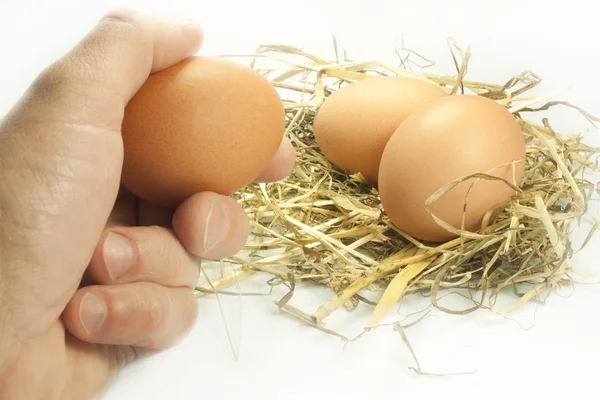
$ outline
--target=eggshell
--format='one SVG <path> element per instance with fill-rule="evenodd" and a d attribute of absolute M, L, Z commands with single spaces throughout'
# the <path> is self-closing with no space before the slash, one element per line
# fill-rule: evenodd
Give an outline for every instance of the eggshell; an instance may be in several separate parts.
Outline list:
<path fill-rule="evenodd" d="M 455 180 L 474 173 L 486 173 L 499 166 L 518 160 L 523 160 L 514 165 L 514 181 L 512 164 L 498 169 L 489 174 L 509 180 L 519 186 L 523 180 L 526 152 L 525 141 L 519 125 L 506 108 L 487 98 L 471 95 L 457 95 L 438 99 L 412 114 L 395 132 L 385 147 L 380 166 L 379 191 L 383 207 L 393 224 L 413 237 L 426 241 L 437 242 L 449 240 L 457 236 L 440 226 L 425 212 L 425 202 L 435 192 Z M 503 181 L 469 179 L 456 186 L 433 204 L 431 210 L 434 214 L 457 229 L 461 228 L 465 198 L 470 187 L 475 182 L 468 196 L 465 218 L 465 230 L 476 231 L 481 227 L 482 218 L 488 210 L 511 197 L 515 192 Z"/>
<path fill-rule="evenodd" d="M 349 173 L 362 173 L 369 183 L 376 184 L 381 156 L 388 140 L 402 122 L 416 110 L 433 100 L 448 95 L 439 85 L 415 78 L 396 76 L 387 76 L 383 77 L 373 77 L 344 86 L 329 96 L 319 108 L 313 124 L 315 140 L 326 157 L 336 166 Z"/>
<path fill-rule="evenodd" d="M 249 67 L 224 58 L 199 56 L 188 58 L 169 68 L 150 76 L 126 107 L 122 128 L 124 151 L 122 181 L 124 186 L 136 195 L 152 203 L 164 206 L 176 206 L 194 193 L 210 191 L 228 195 L 252 182 L 270 162 L 282 140 L 285 127 L 285 112 L 280 96 L 268 80 Z"/>

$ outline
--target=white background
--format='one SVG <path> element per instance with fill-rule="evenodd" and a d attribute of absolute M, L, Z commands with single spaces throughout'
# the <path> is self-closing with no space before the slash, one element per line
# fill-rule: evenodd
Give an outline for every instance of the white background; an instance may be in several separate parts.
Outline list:
<path fill-rule="evenodd" d="M 124 369 L 105 399 L 228 399 L 254 397 L 264 399 L 349 399 L 386 397 L 457 398 L 516 398 L 575 395 L 582 399 L 598 398 L 598 372 L 600 312 L 600 288 L 595 285 L 581 285 L 550 297 L 545 304 L 531 303 L 504 321 L 487 312 L 457 317 L 439 313 L 406 330 L 424 371 L 436 373 L 476 372 L 472 374 L 440 377 L 418 376 L 408 368 L 415 365 L 405 345 L 390 327 L 384 327 L 345 347 L 340 340 L 300 325 L 297 321 L 278 314 L 273 302 L 285 292 L 278 288 L 273 296 L 243 297 L 241 318 L 237 298 L 223 298 L 225 317 L 241 356 L 235 360 L 229 347 L 221 314 L 213 296 L 199 299 L 201 310 L 197 326 L 181 345 Z M 336 34 L 353 59 L 376 58 L 396 62 L 393 48 L 397 37 L 404 35 L 406 45 L 439 62 L 430 72 L 453 73 L 446 42 L 448 36 L 473 49 L 469 78 L 504 83 L 511 75 L 530 68 L 545 79 L 535 93 L 548 93 L 559 89 L 570 88 L 558 98 L 570 101 L 598 115 L 600 111 L 600 31 L 593 2 L 572 0 L 549 5 L 547 1 L 437 1 L 350 1 L 185 0 L 153 1 L 0 0 L 0 116 L 6 112 L 40 70 L 75 44 L 106 11 L 120 4 L 183 15 L 202 21 L 207 33 L 203 54 L 250 52 L 263 42 L 298 45 L 331 58 L 331 34 Z M 556 127 L 565 132 L 587 131 L 588 142 L 599 145 L 598 132 L 573 111 L 557 109 L 547 114 Z M 359 333 L 371 309 L 365 306 L 352 313 L 339 311 L 329 319 L 330 326 L 352 337 Z M 325 290 L 302 288 L 292 304 L 310 312 L 333 294 Z M 597 273 L 599 237 L 573 259 L 576 267 Z M 399 314 L 390 316 L 390 322 L 426 306 L 427 301 L 414 296 L 405 301 Z M 247 290 L 266 292 L 265 277 L 260 277 Z M 573 236 L 580 243 L 585 234 L 585 226 Z M 504 301 L 517 301 L 508 293 Z"/>

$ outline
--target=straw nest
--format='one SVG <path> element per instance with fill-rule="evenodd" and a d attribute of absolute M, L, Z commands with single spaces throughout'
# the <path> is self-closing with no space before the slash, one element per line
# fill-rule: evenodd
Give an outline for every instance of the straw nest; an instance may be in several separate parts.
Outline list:
<path fill-rule="evenodd" d="M 574 269 L 570 261 L 573 251 L 570 239 L 571 226 L 588 212 L 588 202 L 597 190 L 596 184 L 587 179 L 587 171 L 597 171 L 598 149 L 585 145 L 581 135 L 557 133 L 546 118 L 539 124 L 526 120 L 525 115 L 559 105 L 573 107 L 592 123 L 599 120 L 564 101 L 545 102 L 545 97 L 527 95 L 541 80 L 534 72 L 526 71 L 512 77 L 503 84 L 474 82 L 465 79 L 470 53 L 449 42 L 457 73 L 453 76 L 413 73 L 403 66 L 407 59 L 402 59 L 399 67 L 375 61 L 349 61 L 335 44 L 336 61 L 326 60 L 290 46 L 261 46 L 252 57 L 252 67 L 264 74 L 281 92 L 287 112 L 287 134 L 297 151 L 297 163 L 290 177 L 280 182 L 250 185 L 234 195 L 250 216 L 253 234 L 244 252 L 225 261 L 235 268 L 197 288 L 197 296 L 212 293 L 225 293 L 224 289 L 256 273 L 266 273 L 272 276 L 269 285 L 287 285 L 290 290 L 277 304 L 280 309 L 319 329 L 331 332 L 324 328 L 324 319 L 342 306 L 351 311 L 362 301 L 374 308 L 365 326 L 366 330 L 377 327 L 403 297 L 416 292 L 425 292 L 430 295 L 432 305 L 445 312 L 465 314 L 481 308 L 493 309 L 501 289 L 527 282 L 530 288 L 513 305 L 501 312 L 510 313 L 545 291 L 571 282 Z M 312 134 L 312 121 L 318 107 L 332 92 L 344 85 L 375 75 L 405 75 L 436 82 L 452 94 L 469 93 L 492 98 L 509 109 L 521 126 L 527 145 L 526 173 L 520 192 L 496 210 L 489 210 L 479 232 L 461 232 L 457 239 L 433 246 L 417 241 L 395 228 L 386 217 L 376 190 L 365 184 L 361 175 L 347 175 L 332 165 L 320 151 Z M 300 310 L 288 304 L 299 282 L 306 282 L 331 288 L 332 297 L 315 310 Z M 465 310 L 449 310 L 437 303 L 441 292 L 455 289 L 472 291 L 473 306 Z M 378 293 L 378 301 L 366 300 L 364 291 Z M 431 200 L 448 190 L 454 182 L 448 182 Z M 595 224 L 588 236 L 587 243 L 595 230 Z"/>

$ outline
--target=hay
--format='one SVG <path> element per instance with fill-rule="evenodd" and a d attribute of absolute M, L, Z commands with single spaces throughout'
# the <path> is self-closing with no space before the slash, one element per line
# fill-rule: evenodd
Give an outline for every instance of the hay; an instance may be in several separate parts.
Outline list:
<path fill-rule="evenodd" d="M 535 73 L 528 71 L 515 75 L 502 85 L 466 80 L 470 50 L 463 51 L 450 40 L 451 53 L 457 69 L 456 77 L 413 73 L 404 68 L 376 61 L 350 61 L 335 43 L 336 61 L 330 61 L 289 46 L 261 46 L 252 57 L 252 67 L 264 74 L 281 92 L 287 112 L 287 134 L 297 151 L 297 163 L 290 177 L 280 182 L 251 185 L 234 195 L 251 219 L 253 235 L 244 252 L 227 260 L 235 269 L 196 290 L 198 296 L 218 292 L 258 272 L 272 275 L 269 285 L 287 285 L 291 291 L 276 304 L 281 310 L 327 333 L 337 334 L 324 328 L 324 319 L 342 306 L 352 311 L 361 301 L 375 307 L 365 326 L 366 331 L 379 326 L 394 306 L 406 296 L 418 292 L 430 294 L 432 305 L 447 313 L 466 314 L 483 307 L 494 309 L 498 294 L 505 288 L 526 282 L 534 284 L 512 307 L 501 310 L 505 314 L 512 312 L 541 293 L 571 282 L 574 271 L 570 261 L 573 251 L 570 240 L 571 223 L 579 220 L 587 213 L 588 203 L 597 186 L 586 178 L 586 171 L 598 171 L 597 161 L 598 149 L 585 145 L 580 135 L 556 133 L 546 118 L 540 125 L 527 120 L 524 115 L 557 106 L 573 107 L 591 122 L 599 120 L 566 102 L 548 102 L 532 109 L 548 97 L 526 95 L 542 81 Z M 366 185 L 361 174 L 347 175 L 332 165 L 321 153 L 312 135 L 312 121 L 318 107 L 327 96 L 344 84 L 368 78 L 373 75 L 404 75 L 442 85 L 450 94 L 470 93 L 491 98 L 509 109 L 521 126 L 527 145 L 527 155 L 524 181 L 514 197 L 487 214 L 479 232 L 459 232 L 459 238 L 434 246 L 419 242 L 394 227 L 383 212 L 377 191 Z M 288 304 L 299 282 L 308 282 L 330 288 L 333 296 L 310 314 Z M 465 289 L 472 293 L 473 306 L 465 310 L 449 310 L 438 303 L 440 290 Z M 465 177 L 455 182 L 451 182 L 428 200 L 427 206 L 458 182 L 471 177 Z M 360 293 L 364 290 L 382 293 L 377 302 L 369 301 Z M 474 177 L 486 178 L 485 173 Z"/>

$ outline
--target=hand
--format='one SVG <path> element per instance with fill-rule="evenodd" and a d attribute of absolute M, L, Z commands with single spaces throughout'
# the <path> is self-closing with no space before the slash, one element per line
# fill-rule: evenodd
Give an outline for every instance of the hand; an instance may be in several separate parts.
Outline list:
<path fill-rule="evenodd" d="M 0 124 L 0 399 L 92 398 L 101 393 L 119 368 L 139 354 L 156 351 L 174 345 L 190 330 L 197 315 L 197 305 L 192 290 L 198 279 L 200 258 L 218 259 L 233 254 L 243 246 L 249 233 L 249 224 L 244 211 L 233 199 L 212 193 L 200 193 L 191 197 L 176 210 L 155 207 L 136 198 L 119 186 L 123 152 L 120 128 L 125 105 L 151 73 L 164 69 L 195 53 L 202 43 L 202 29 L 194 24 L 179 24 L 125 12 L 115 12 L 101 20 L 96 28 L 72 51 L 42 73 L 22 100 Z M 259 180 L 278 180 L 289 173 L 294 163 L 294 151 L 290 143 L 284 140 L 278 153 Z"/>

